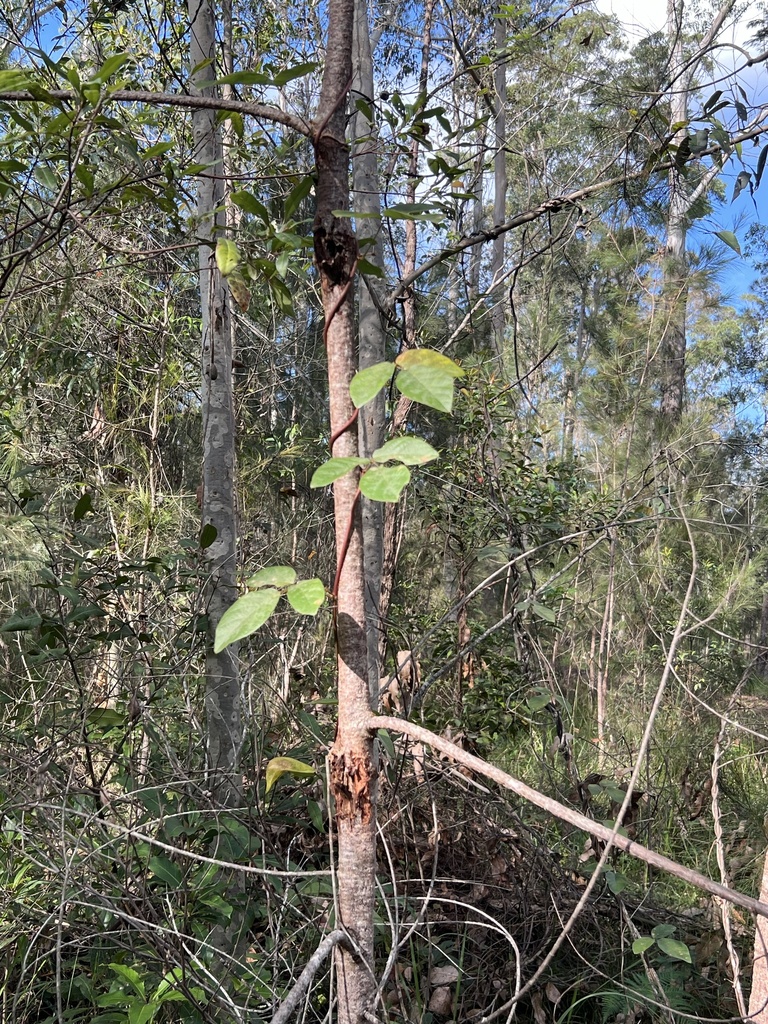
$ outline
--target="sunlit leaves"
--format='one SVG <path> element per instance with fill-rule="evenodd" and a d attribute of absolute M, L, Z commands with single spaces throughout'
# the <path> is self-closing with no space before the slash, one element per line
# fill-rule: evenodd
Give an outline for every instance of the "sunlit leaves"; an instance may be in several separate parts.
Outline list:
<path fill-rule="evenodd" d="M 296 580 L 296 572 L 291 566 L 270 566 L 262 569 L 257 572 L 248 579 L 246 585 L 251 589 L 257 589 L 265 586 L 280 587 L 284 587 L 292 585 Z"/>
<path fill-rule="evenodd" d="M 394 439 L 387 442 L 373 453 L 373 460 L 380 463 L 396 460 L 406 465 L 423 465 L 438 458 L 438 453 L 430 444 L 418 437 L 407 436 Z"/>
<path fill-rule="evenodd" d="M 382 362 L 366 368 L 355 374 L 350 384 L 350 396 L 355 406 L 360 408 L 375 397 L 381 389 L 389 383 L 395 370 L 395 364 L 388 362 Z"/>
<path fill-rule="evenodd" d="M 410 480 L 410 472 L 405 465 L 391 466 L 374 466 L 362 475 L 360 482 L 360 491 L 366 497 L 372 500 L 384 502 L 393 502 L 398 501 L 403 490 Z"/>
<path fill-rule="evenodd" d="M 405 351 L 398 356 L 396 363 L 400 370 L 396 380 L 396 386 L 406 397 L 440 411 L 451 413 L 453 404 L 454 380 L 464 375 L 464 371 L 454 362 L 440 353 L 427 349 Z"/>
<path fill-rule="evenodd" d="M 216 630 L 214 653 L 218 653 L 231 644 L 252 634 L 266 622 L 276 607 L 280 597 L 280 591 L 273 588 L 265 588 L 244 595 L 237 599 L 223 615 Z"/>
<path fill-rule="evenodd" d="M 735 234 L 729 230 L 723 230 L 715 232 L 715 235 L 725 244 L 735 251 L 739 255 L 741 255 L 741 250 L 739 241 Z"/>
<path fill-rule="evenodd" d="M 315 470 L 310 482 L 310 487 L 315 488 L 327 486 L 367 461 L 356 457 L 342 457 L 330 459 Z"/>
<path fill-rule="evenodd" d="M 299 582 L 287 590 L 286 596 L 292 608 L 300 614 L 309 615 L 315 615 L 324 602 L 325 598 L 325 587 L 321 580 L 316 578 Z"/>

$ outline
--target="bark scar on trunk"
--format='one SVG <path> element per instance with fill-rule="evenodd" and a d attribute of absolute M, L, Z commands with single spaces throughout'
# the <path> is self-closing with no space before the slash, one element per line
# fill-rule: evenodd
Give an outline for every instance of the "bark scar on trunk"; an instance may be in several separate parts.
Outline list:
<path fill-rule="evenodd" d="M 336 805 L 336 815 L 338 819 L 353 819 L 359 815 L 362 824 L 368 824 L 372 818 L 371 794 L 377 774 L 368 755 L 349 752 L 345 753 L 333 753 L 329 755 L 332 790 Z"/>

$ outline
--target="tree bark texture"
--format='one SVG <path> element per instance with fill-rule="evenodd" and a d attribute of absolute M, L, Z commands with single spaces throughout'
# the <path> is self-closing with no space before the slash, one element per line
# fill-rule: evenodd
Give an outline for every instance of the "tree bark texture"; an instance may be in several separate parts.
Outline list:
<path fill-rule="evenodd" d="M 383 271 L 384 264 L 381 228 L 376 128 L 363 111 L 354 107 L 356 100 L 361 99 L 372 106 L 374 101 L 373 62 L 366 0 L 355 0 L 351 136 L 353 141 L 352 180 L 354 212 L 365 215 L 358 224 L 358 233 L 362 232 L 365 240 L 360 242 L 360 253 L 371 263 Z M 383 504 L 361 497 L 364 555 L 369 687 L 373 704 L 377 701 L 384 641 L 380 610 L 383 551 Z M 386 360 L 386 329 L 371 290 L 375 285 L 371 280 L 359 279 L 358 294 L 358 321 L 359 369 L 364 369 Z M 361 456 L 367 457 L 384 443 L 386 394 L 383 390 L 359 411 L 359 440 Z"/>
<path fill-rule="evenodd" d="M 358 952 L 339 946 L 335 954 L 338 988 L 338 1019 L 341 1024 L 359 1024 L 373 997 L 373 915 L 375 876 L 375 771 L 373 761 L 373 740 L 366 726 L 370 713 L 362 527 L 357 473 L 349 473 L 333 484 L 337 558 L 335 621 L 338 677 L 338 717 L 336 738 L 328 759 L 337 830 L 338 924 L 349 933 Z M 353 19 L 355 0 L 330 0 L 328 12 L 328 36 L 315 142 L 317 177 L 317 208 L 313 231 L 316 262 L 320 277 L 328 368 L 331 440 L 333 457 L 358 456 L 358 426 L 348 386 L 357 368 L 352 284 L 357 262 L 356 240 L 349 217 L 336 218 L 332 211 L 349 209 L 349 148 L 345 136 L 346 97 L 352 81 Z"/>
<path fill-rule="evenodd" d="M 757 916 L 755 924 L 755 934 L 753 952 L 753 971 L 748 1013 L 750 1021 L 754 1024 L 768 1024 L 768 919 Z M 768 850 L 765 856 L 759 898 L 761 902 L 768 902 Z"/>
<path fill-rule="evenodd" d="M 203 425 L 202 524 L 215 527 L 216 538 L 204 551 L 208 582 L 207 591 L 208 649 L 206 659 L 206 738 L 209 784 L 216 802 L 227 806 L 238 802 L 242 787 L 239 775 L 239 759 L 242 737 L 237 644 L 230 645 L 218 654 L 213 654 L 213 640 L 220 618 L 237 597 L 236 578 L 235 431 L 232 386 L 232 362 L 229 291 L 215 264 L 215 239 L 221 229 L 220 218 L 223 198 L 222 145 L 214 109 L 195 109 L 192 116 L 196 161 L 206 166 L 198 178 L 198 203 L 199 271 L 202 331 L 202 407 Z M 201 88 L 198 84 L 215 78 L 215 19 L 210 0 L 189 0 L 190 54 L 193 87 L 200 96 L 216 96 L 214 87 Z"/>

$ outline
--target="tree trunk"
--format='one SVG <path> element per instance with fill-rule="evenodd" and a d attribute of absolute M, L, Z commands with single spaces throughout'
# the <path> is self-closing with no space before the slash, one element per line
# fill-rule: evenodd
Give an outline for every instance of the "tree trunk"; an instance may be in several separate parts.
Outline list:
<path fill-rule="evenodd" d="M 365 214 L 357 228 L 368 240 L 360 246 L 361 253 L 370 263 L 384 271 L 377 166 L 378 161 L 376 129 L 362 110 L 353 110 L 351 131 L 353 146 L 353 197 L 355 213 Z M 383 505 L 363 497 L 361 501 L 364 555 L 369 687 L 374 708 L 377 702 L 384 639 L 380 611 L 383 551 Z M 362 279 L 358 288 L 358 321 L 359 367 L 363 369 L 386 360 L 386 330 L 371 291 L 375 284 L 372 280 Z M 374 102 L 373 68 L 366 0 L 356 0 L 355 4 L 352 103 L 360 98 L 370 105 Z M 382 391 L 360 411 L 360 454 L 367 457 L 384 443 L 386 392 Z"/>
<path fill-rule="evenodd" d="M 506 221 L 506 204 L 507 182 L 505 141 L 506 133 L 506 65 L 501 55 L 506 45 L 506 20 L 498 16 L 494 26 L 494 41 L 497 52 L 497 65 L 494 75 L 495 109 L 494 204 L 494 226 L 502 224 Z M 495 353 L 499 358 L 503 353 L 505 328 L 505 312 L 504 293 L 500 290 L 494 298 L 491 316 Z M 493 242 L 491 269 L 492 286 L 501 281 L 504 265 L 505 234 L 501 233 Z"/>
<path fill-rule="evenodd" d="M 358 494 L 358 472 L 348 474 L 333 484 L 337 558 L 335 619 L 338 675 L 338 715 L 336 739 L 329 756 L 330 785 L 334 798 L 338 840 L 337 883 L 339 924 L 349 932 L 357 947 L 357 954 L 337 946 L 338 1020 L 341 1024 L 359 1024 L 375 992 L 373 977 L 373 914 L 375 875 L 375 772 L 373 762 L 373 741 L 366 723 L 370 714 L 362 526 Z M 317 177 L 317 209 L 313 232 L 325 320 L 324 331 L 328 363 L 331 438 L 333 457 L 358 456 L 358 431 L 348 386 L 357 368 L 356 361 L 352 287 L 357 257 L 356 242 L 349 217 L 336 218 L 332 211 L 349 209 L 349 148 L 345 138 L 346 95 L 351 82 L 354 0 L 329 0 L 328 36 L 315 142 Z"/>
<path fill-rule="evenodd" d="M 223 614 L 236 598 L 235 428 L 233 406 L 229 292 L 215 264 L 214 249 L 223 197 L 222 147 L 214 110 L 196 109 L 192 115 L 196 162 L 206 165 L 198 180 L 198 204 L 199 270 L 202 330 L 202 395 L 203 441 L 202 524 L 214 526 L 217 537 L 203 551 L 206 565 L 208 649 L 206 657 L 206 738 L 209 787 L 217 804 L 232 805 L 239 802 L 242 788 L 238 765 L 242 736 L 237 644 L 230 645 L 217 655 L 212 652 L 215 630 Z M 200 88 L 198 84 L 215 78 L 215 14 L 209 0 L 189 0 L 191 77 L 197 94 L 216 95 L 215 87 Z"/>
<path fill-rule="evenodd" d="M 768 919 L 757 916 L 756 921 L 753 954 L 753 972 L 748 1014 L 752 1024 L 768 1024 Z M 759 898 L 760 902 L 768 902 L 768 850 L 765 856 Z"/>

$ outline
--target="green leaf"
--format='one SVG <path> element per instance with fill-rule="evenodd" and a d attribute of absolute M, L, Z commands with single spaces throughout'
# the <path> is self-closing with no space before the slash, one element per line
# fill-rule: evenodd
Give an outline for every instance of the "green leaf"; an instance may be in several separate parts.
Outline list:
<path fill-rule="evenodd" d="M 676 930 L 676 926 L 669 924 L 659 924 L 652 929 L 651 934 L 655 940 L 672 937 Z"/>
<path fill-rule="evenodd" d="M 552 695 L 548 693 L 540 693 L 527 698 L 526 703 L 529 709 L 532 713 L 536 713 L 544 708 L 552 702 Z"/>
<path fill-rule="evenodd" d="M 148 866 L 150 871 L 159 879 L 174 888 L 181 887 L 182 877 L 179 867 L 163 855 L 157 855 L 150 858 Z"/>
<path fill-rule="evenodd" d="M 729 230 L 715 231 L 715 235 L 723 242 L 741 256 L 741 250 L 739 241 L 735 234 Z"/>
<path fill-rule="evenodd" d="M 375 462 L 385 462 L 395 460 L 407 465 L 423 465 L 440 457 L 439 453 L 423 439 L 415 437 L 400 437 L 387 442 L 373 453 L 372 457 Z"/>
<path fill-rule="evenodd" d="M 81 521 L 88 512 L 94 512 L 91 493 L 87 492 L 78 499 L 73 511 L 73 520 L 77 522 Z"/>
<path fill-rule="evenodd" d="M 217 266 L 221 274 L 226 277 L 233 271 L 240 261 L 240 256 L 236 245 L 232 240 L 221 237 L 217 239 L 215 258 Z"/>
<path fill-rule="evenodd" d="M 382 362 L 363 369 L 355 374 L 350 383 L 350 396 L 355 406 L 359 408 L 375 397 L 378 393 L 391 379 L 395 369 L 394 363 Z"/>
<path fill-rule="evenodd" d="M 223 615 L 216 630 L 214 652 L 218 653 L 229 645 L 252 634 L 266 622 L 276 607 L 281 594 L 277 589 L 267 588 L 240 597 Z"/>
<path fill-rule="evenodd" d="M 300 180 L 285 199 L 284 211 L 286 219 L 290 219 L 301 203 L 311 192 L 314 184 L 313 176 L 307 175 Z"/>
<path fill-rule="evenodd" d="M 367 276 L 372 276 L 378 278 L 384 278 L 384 273 L 383 269 L 377 266 L 365 258 L 361 256 L 358 260 L 358 270 L 360 274 Z"/>
<path fill-rule="evenodd" d="M 618 895 L 626 888 L 628 881 L 624 874 L 608 869 L 605 873 L 606 882 L 611 892 Z"/>
<path fill-rule="evenodd" d="M 686 944 L 679 940 L 668 938 L 661 938 L 657 940 L 658 947 L 669 956 L 675 959 L 683 961 L 690 964 L 692 962 L 690 950 Z"/>
<path fill-rule="evenodd" d="M 428 204 L 416 204 L 400 203 L 381 211 L 381 216 L 393 219 L 401 219 L 417 221 L 428 221 L 434 223 L 442 223 L 446 218 L 445 211 Z M 355 217 L 360 216 L 356 212 Z"/>
<path fill-rule="evenodd" d="M 279 779 L 283 775 L 287 773 L 300 777 L 311 776 L 315 774 L 314 768 L 302 762 L 290 757 L 277 757 L 270 760 L 267 765 L 266 772 L 266 793 L 269 793 Z"/>
<path fill-rule="evenodd" d="M 273 76 L 272 83 L 276 86 L 280 87 L 300 77 L 303 77 L 315 70 L 319 65 L 314 62 L 306 62 L 279 72 Z"/>
<path fill-rule="evenodd" d="M 289 602 L 296 612 L 307 615 L 315 615 L 325 600 L 325 587 L 322 581 L 316 578 L 299 582 L 294 586 L 289 588 L 286 595 Z"/>
<path fill-rule="evenodd" d="M 268 224 L 270 220 L 269 214 L 265 206 L 251 193 L 245 190 L 241 190 L 236 192 L 232 193 L 231 198 L 236 205 L 247 213 L 256 216 L 264 222 Z"/>
<path fill-rule="evenodd" d="M 108 57 L 95 75 L 89 80 L 98 84 L 103 84 L 122 67 L 130 58 L 129 53 L 120 53 Z"/>
<path fill-rule="evenodd" d="M 456 378 L 465 376 L 465 371 L 456 363 L 448 357 L 432 349 L 413 349 L 402 352 L 396 359 L 397 366 L 403 370 L 410 370 L 416 367 L 427 367 L 439 370 Z"/>
<path fill-rule="evenodd" d="M 354 457 L 344 457 L 340 458 L 332 458 L 320 466 L 314 473 L 310 481 L 310 488 L 315 488 L 327 486 L 357 467 L 368 463 L 371 460 Z"/>
<path fill-rule="evenodd" d="M 123 964 L 111 962 L 108 967 L 116 974 L 129 984 L 134 991 L 143 998 L 145 995 L 145 987 L 144 982 L 136 970 Z"/>
<path fill-rule="evenodd" d="M 554 611 L 539 603 L 535 602 L 532 605 L 532 611 L 534 615 L 550 623 L 556 623 L 556 615 Z"/>
<path fill-rule="evenodd" d="M 0 92 L 6 92 L 24 90 L 29 87 L 29 77 L 27 73 L 18 69 L 7 69 L 5 70 L 0 70 Z"/>
<path fill-rule="evenodd" d="M 322 809 L 317 801 L 309 801 L 307 805 L 307 809 L 310 820 L 317 831 L 321 833 L 324 832 L 324 821 Z"/>
<path fill-rule="evenodd" d="M 398 389 L 405 396 L 419 403 L 442 412 L 450 413 L 452 409 L 454 393 L 454 379 L 452 375 L 428 366 L 415 366 L 412 370 L 402 371 L 398 374 L 395 382 Z"/>
<path fill-rule="evenodd" d="M 136 1003 L 129 1008 L 128 1015 L 128 1024 L 148 1024 L 154 1017 L 161 1005 L 159 1002 L 154 1001 L 142 1004 Z"/>
<path fill-rule="evenodd" d="M 38 613 L 24 614 L 15 613 L 12 617 L 0 626 L 0 633 L 5 632 L 12 632 L 29 630 L 38 627 L 42 622 L 42 618 Z"/>
<path fill-rule="evenodd" d="M 221 77 L 210 83 L 200 83 L 203 85 L 226 84 L 239 85 L 237 84 L 250 85 L 268 85 L 272 83 L 270 77 L 260 72 L 251 71 L 240 71 Z"/>
<path fill-rule="evenodd" d="M 200 534 L 199 542 L 200 548 L 204 550 L 209 547 L 216 539 L 218 532 L 214 524 L 208 523 L 203 528 Z"/>
<path fill-rule="evenodd" d="M 370 468 L 360 478 L 360 491 L 366 497 L 374 501 L 391 502 L 398 501 L 403 490 L 410 480 L 411 474 L 407 467 L 403 465 L 391 466 L 375 466 Z"/>
<path fill-rule="evenodd" d="M 652 937 L 648 936 L 636 938 L 632 945 L 632 952 L 639 955 L 645 952 L 654 945 L 655 941 Z"/>
<path fill-rule="evenodd" d="M 284 587 L 291 586 L 296 580 L 296 572 L 291 566 L 271 566 L 259 570 L 246 581 L 246 586 L 250 589 L 255 589 L 266 586 L 277 587 Z"/>

